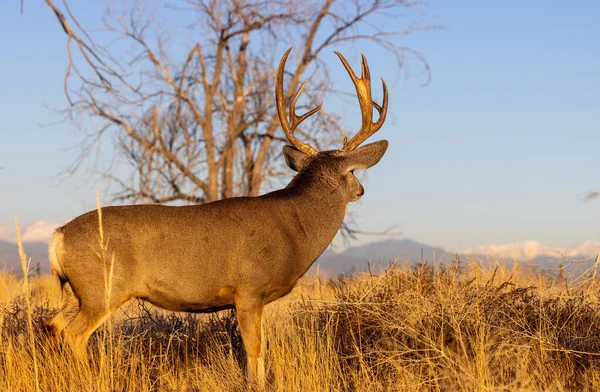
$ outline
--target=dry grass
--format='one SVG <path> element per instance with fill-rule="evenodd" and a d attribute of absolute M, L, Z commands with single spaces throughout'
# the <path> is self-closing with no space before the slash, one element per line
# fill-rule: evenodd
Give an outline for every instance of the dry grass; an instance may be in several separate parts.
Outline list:
<path fill-rule="evenodd" d="M 597 390 L 600 385 L 600 291 L 594 278 L 584 279 L 571 283 L 525 271 L 512 271 L 502 268 L 482 268 L 474 263 L 470 265 L 398 267 L 376 276 L 365 274 L 323 282 L 315 278 L 304 278 L 290 295 L 268 306 L 267 320 L 269 389 L 286 391 L 379 390 Z M 106 327 L 95 333 L 90 342 L 90 367 L 76 366 L 66 350 L 62 353 L 44 342 L 40 323 L 58 308 L 60 293 L 57 281 L 50 277 L 30 280 L 31 291 L 23 293 L 23 281 L 10 274 L 2 274 L 0 280 L 0 390 L 23 391 L 34 390 L 38 382 L 41 390 L 118 391 L 166 390 L 231 391 L 246 389 L 240 364 L 243 355 L 240 335 L 232 312 L 203 316 L 167 313 L 134 301 L 113 317 L 110 334 Z M 39 373 L 37 382 L 29 343 L 32 333 Z M 28 327 L 28 316 L 33 322 L 32 332 Z M 27 312 L 27 297 L 33 310 Z"/>

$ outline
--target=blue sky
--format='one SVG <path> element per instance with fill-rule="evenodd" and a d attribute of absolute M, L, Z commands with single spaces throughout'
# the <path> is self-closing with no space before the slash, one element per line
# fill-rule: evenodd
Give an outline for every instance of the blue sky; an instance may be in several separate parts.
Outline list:
<path fill-rule="evenodd" d="M 383 161 L 369 171 L 363 183 L 367 191 L 362 201 L 353 205 L 363 230 L 380 231 L 391 226 L 416 240 L 451 248 L 534 239 L 556 246 L 570 246 L 586 240 L 600 240 L 600 201 L 583 202 L 585 192 L 600 189 L 600 43 L 600 2 L 577 0 L 571 2 L 525 1 L 431 1 L 427 11 L 442 16 L 445 29 L 408 35 L 401 43 L 422 52 L 432 68 L 432 82 L 424 88 L 416 64 L 407 78 L 381 52 L 369 47 L 356 47 L 367 55 L 373 76 L 383 76 L 390 86 L 390 108 L 387 122 L 377 136 L 391 141 Z M 95 188 L 104 191 L 107 185 L 83 171 L 64 181 L 57 181 L 56 175 L 71 163 L 73 152 L 68 151 L 82 136 L 71 125 L 59 123 L 60 117 L 54 110 L 66 106 L 62 83 L 66 66 L 65 37 L 49 9 L 39 2 L 25 1 L 25 14 L 20 17 L 18 0 L 0 4 L 0 79 L 0 167 L 0 226 L 11 225 L 14 213 L 25 226 L 40 220 L 62 223 L 95 206 Z M 105 6 L 99 2 L 89 2 L 85 9 L 73 9 L 85 21 L 97 24 Z M 342 111 L 351 113 L 356 103 L 347 101 L 337 104 Z M 349 89 L 347 77 L 341 71 L 335 84 Z M 349 133 L 355 132 L 356 117 L 347 118 Z M 348 57 L 357 70 L 358 57 Z M 378 237 L 364 237 L 360 241 L 372 241 Z M 325 60 L 338 62 L 331 53 Z"/>

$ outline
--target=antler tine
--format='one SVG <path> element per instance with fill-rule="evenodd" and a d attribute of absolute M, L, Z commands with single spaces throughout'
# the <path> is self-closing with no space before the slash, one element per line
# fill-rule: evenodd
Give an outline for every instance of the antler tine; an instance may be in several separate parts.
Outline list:
<path fill-rule="evenodd" d="M 382 83 L 383 95 L 383 107 L 373 101 L 371 102 L 379 114 L 379 119 L 373 125 L 372 133 L 378 131 L 382 126 L 385 120 L 387 114 L 388 102 L 388 92 L 386 84 L 383 78 L 381 78 Z"/>
<path fill-rule="evenodd" d="M 318 111 L 322 108 L 323 102 L 321 102 L 318 106 L 311 110 L 300 116 L 297 116 L 295 112 L 295 106 L 298 99 L 301 93 L 306 85 L 308 81 L 304 81 L 294 96 L 290 103 L 289 110 L 290 116 L 291 128 L 294 129 L 303 121 L 310 116 Z"/>
<path fill-rule="evenodd" d="M 306 85 L 307 81 L 302 84 L 290 102 L 289 115 L 289 123 L 286 118 L 284 101 L 283 82 L 284 70 L 287 59 L 292 48 L 290 47 L 284 54 L 280 62 L 277 76 L 276 89 L 276 101 L 278 114 L 282 128 L 288 140 L 292 146 L 301 151 L 307 155 L 315 155 L 319 152 L 308 143 L 303 143 L 294 136 L 294 132 L 299 124 L 307 118 L 321 109 L 322 103 L 315 108 L 300 116 L 297 116 L 295 112 L 295 105 L 298 98 Z"/>
<path fill-rule="evenodd" d="M 386 85 L 382 77 L 383 95 L 383 102 L 381 106 L 372 100 L 371 95 L 371 87 L 370 72 L 366 58 L 363 53 L 361 67 L 361 78 L 358 78 L 344 57 L 339 52 L 334 52 L 340 59 L 352 80 L 356 89 L 362 116 L 362 125 L 359 131 L 349 142 L 344 140 L 342 151 L 351 151 L 357 148 L 363 142 L 380 129 L 383 124 L 387 113 L 388 93 Z M 376 123 L 372 123 L 373 113 L 373 106 L 379 112 L 379 118 Z"/>

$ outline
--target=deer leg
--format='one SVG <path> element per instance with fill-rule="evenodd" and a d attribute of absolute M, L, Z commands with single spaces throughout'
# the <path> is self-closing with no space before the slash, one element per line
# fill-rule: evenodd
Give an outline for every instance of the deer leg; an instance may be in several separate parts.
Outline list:
<path fill-rule="evenodd" d="M 259 386 L 264 387 L 265 381 L 265 376 L 264 359 L 266 344 L 265 337 L 263 331 L 263 311 L 264 305 L 262 302 L 248 303 L 236 303 L 236 308 L 239 325 L 247 357 L 247 365 L 246 370 L 248 379 L 252 382 L 258 382 Z"/>
<path fill-rule="evenodd" d="M 64 328 L 65 339 L 78 359 L 83 359 L 87 358 L 87 353 L 86 348 L 88 340 L 92 333 L 117 309 L 127 300 L 127 298 L 117 301 L 111 299 L 111 303 L 108 308 L 104 302 L 94 303 L 87 303 L 82 301 L 79 311 L 72 321 Z"/>
<path fill-rule="evenodd" d="M 64 331 L 65 333 L 65 340 L 72 350 L 74 355 L 79 359 L 83 359 L 87 358 L 87 353 L 86 348 L 88 339 L 91 335 L 110 314 L 104 309 L 96 309 L 82 304 L 81 308 L 73 320 L 67 326 Z"/>
<path fill-rule="evenodd" d="M 69 283 L 64 283 L 62 290 L 63 305 L 57 314 L 44 322 L 44 329 L 49 339 L 58 342 L 60 336 L 69 323 L 72 321 L 78 312 L 79 308 L 79 301 L 76 296 L 75 296 Z"/>

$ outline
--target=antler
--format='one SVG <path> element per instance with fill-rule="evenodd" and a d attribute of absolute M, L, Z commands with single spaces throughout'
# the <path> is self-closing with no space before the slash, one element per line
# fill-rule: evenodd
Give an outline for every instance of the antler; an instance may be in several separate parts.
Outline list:
<path fill-rule="evenodd" d="M 388 95 L 387 87 L 382 77 L 383 95 L 383 102 L 381 106 L 372 100 L 371 95 L 371 86 L 370 73 L 367 61 L 364 55 L 362 55 L 361 78 L 358 78 L 344 57 L 339 52 L 334 52 L 340 59 L 350 76 L 355 86 L 359 102 L 362 115 L 362 125 L 360 131 L 348 142 L 345 137 L 342 151 L 351 151 L 357 148 L 363 142 L 380 129 L 387 115 Z M 374 123 L 372 122 L 373 114 L 372 105 L 379 112 L 379 119 Z"/>
<path fill-rule="evenodd" d="M 289 113 L 289 123 L 286 118 L 284 105 L 283 78 L 285 65 L 289 54 L 292 48 L 290 47 L 285 53 L 282 58 L 279 66 L 276 85 L 276 101 L 278 114 L 282 128 L 290 144 L 307 155 L 315 155 L 319 152 L 308 143 L 304 143 L 300 141 L 294 136 L 294 132 L 299 124 L 307 118 L 321 109 L 323 102 L 315 108 L 300 116 L 297 116 L 295 112 L 295 106 L 298 98 L 306 85 L 307 81 L 302 84 L 290 102 Z"/>

